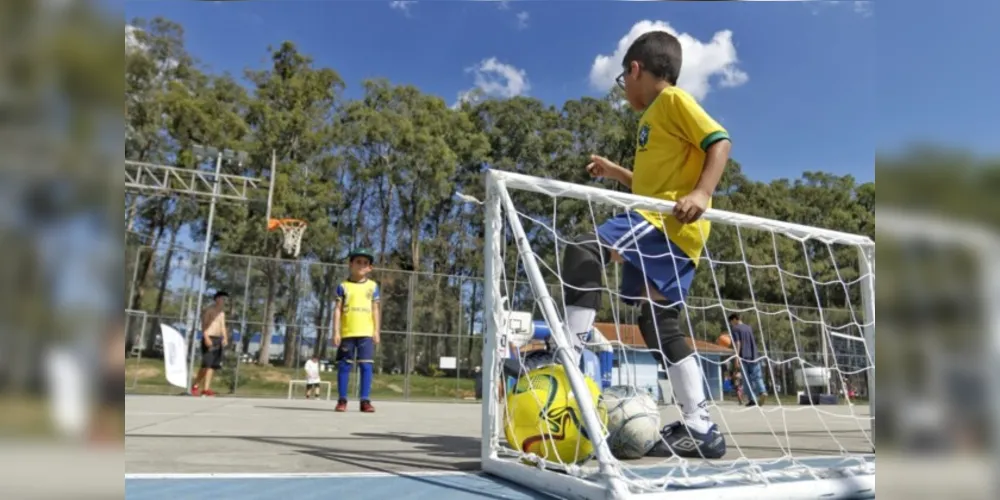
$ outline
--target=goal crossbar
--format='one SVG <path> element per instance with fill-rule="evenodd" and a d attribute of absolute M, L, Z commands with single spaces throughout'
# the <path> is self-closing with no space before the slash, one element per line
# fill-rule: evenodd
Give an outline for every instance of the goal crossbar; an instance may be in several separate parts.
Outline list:
<path fill-rule="evenodd" d="M 617 205 L 627 205 L 634 209 L 670 213 L 676 204 L 674 202 L 561 181 L 534 177 L 513 172 L 490 170 L 487 175 L 488 179 L 514 189 L 559 197 Z M 814 239 L 833 244 L 840 244 L 874 248 L 874 240 L 864 236 L 769 219 L 715 209 L 709 209 L 703 214 L 702 219 L 731 226 L 744 227 L 777 232 L 796 239 Z"/>
<path fill-rule="evenodd" d="M 640 481 L 648 485 L 636 490 L 634 477 L 627 480 L 619 462 L 612 456 L 596 414 L 595 406 L 590 399 L 577 397 L 583 424 L 589 431 L 597 463 L 588 465 L 562 465 L 541 461 L 531 466 L 500 451 L 501 407 L 493 393 L 501 382 L 500 358 L 509 347 L 502 331 L 504 307 L 501 283 L 505 278 L 502 245 L 507 244 L 503 234 L 506 227 L 516 247 L 520 262 L 531 286 L 535 304 L 552 331 L 551 339 L 558 349 L 569 382 L 575 394 L 587 394 L 583 372 L 564 353 L 571 344 L 571 336 L 561 320 L 555 300 L 549 292 L 508 188 L 551 196 L 666 213 L 671 212 L 675 203 L 641 196 L 504 171 L 488 170 L 486 174 L 485 225 L 485 338 L 483 354 L 484 376 L 482 468 L 486 472 L 558 498 L 577 499 L 652 499 L 761 498 L 874 497 L 874 455 L 850 455 L 853 464 L 823 472 L 768 473 L 768 479 L 748 481 L 708 480 L 688 487 L 683 481 L 667 483 L 661 480 Z M 863 334 L 871 362 L 874 354 L 874 241 L 868 237 L 712 209 L 706 212 L 703 218 L 716 223 L 774 232 L 801 241 L 811 240 L 857 247 L 861 257 Z M 791 459 L 794 464 L 808 468 L 808 460 Z M 837 460 L 842 457 L 809 457 Z"/>

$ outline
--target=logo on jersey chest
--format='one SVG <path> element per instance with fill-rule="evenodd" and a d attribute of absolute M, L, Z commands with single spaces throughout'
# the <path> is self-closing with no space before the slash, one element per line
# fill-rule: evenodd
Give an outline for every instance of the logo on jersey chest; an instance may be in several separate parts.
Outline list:
<path fill-rule="evenodd" d="M 638 134 L 637 143 L 639 149 L 644 149 L 647 145 L 649 141 L 651 129 L 648 123 L 642 123 L 639 130 Z"/>

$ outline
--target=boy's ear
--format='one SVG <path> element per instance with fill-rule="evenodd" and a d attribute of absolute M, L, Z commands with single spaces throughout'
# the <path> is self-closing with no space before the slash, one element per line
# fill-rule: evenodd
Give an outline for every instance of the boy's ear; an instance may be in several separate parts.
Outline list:
<path fill-rule="evenodd" d="M 641 69 L 639 63 L 636 61 L 631 61 L 628 66 L 628 70 L 626 76 L 635 79 L 639 79 Z"/>

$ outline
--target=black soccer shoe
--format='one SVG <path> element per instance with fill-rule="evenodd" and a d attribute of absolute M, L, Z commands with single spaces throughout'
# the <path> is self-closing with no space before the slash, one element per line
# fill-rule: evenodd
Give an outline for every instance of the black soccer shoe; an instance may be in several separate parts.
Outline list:
<path fill-rule="evenodd" d="M 689 428 L 679 421 L 665 427 L 661 431 L 661 438 L 646 456 L 667 457 L 677 456 L 685 458 L 721 459 L 726 453 L 726 442 L 717 425 L 713 424 L 707 433 L 699 433 Z"/>

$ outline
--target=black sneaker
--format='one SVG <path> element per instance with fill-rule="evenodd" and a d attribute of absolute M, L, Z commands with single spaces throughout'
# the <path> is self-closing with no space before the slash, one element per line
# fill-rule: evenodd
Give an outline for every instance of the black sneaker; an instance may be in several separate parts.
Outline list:
<path fill-rule="evenodd" d="M 661 429 L 661 439 L 647 455 L 649 456 L 664 457 L 678 456 L 684 458 L 721 459 L 726 453 L 726 442 L 717 425 L 713 424 L 707 433 L 699 433 L 686 427 L 683 422 L 678 421 Z"/>

